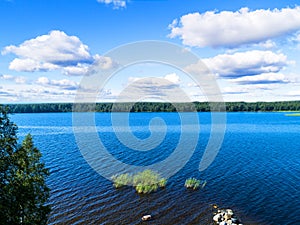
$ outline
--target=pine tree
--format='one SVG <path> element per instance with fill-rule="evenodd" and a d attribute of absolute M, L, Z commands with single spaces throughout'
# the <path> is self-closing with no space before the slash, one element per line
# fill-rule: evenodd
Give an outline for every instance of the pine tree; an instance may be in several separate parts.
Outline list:
<path fill-rule="evenodd" d="M 17 135 L 16 137 L 17 126 L 10 122 L 5 110 L 1 109 L 0 132 L 1 162 L 1 186 L 0 209 L 0 224 L 22 224 L 39 225 L 46 224 L 48 215 L 50 211 L 50 206 L 45 205 L 49 197 L 49 189 L 46 184 L 45 181 L 49 175 L 49 171 L 41 161 L 41 153 L 33 144 L 32 136 L 29 133 L 25 138 L 21 146 L 17 146 Z"/>
<path fill-rule="evenodd" d="M 12 173 L 14 165 L 13 164 L 13 156 L 17 148 L 17 126 L 11 122 L 8 116 L 7 109 L 0 106 L 0 224 L 6 224 L 8 220 L 10 214 L 10 207 L 12 199 L 9 192 L 7 188 L 12 179 Z"/>

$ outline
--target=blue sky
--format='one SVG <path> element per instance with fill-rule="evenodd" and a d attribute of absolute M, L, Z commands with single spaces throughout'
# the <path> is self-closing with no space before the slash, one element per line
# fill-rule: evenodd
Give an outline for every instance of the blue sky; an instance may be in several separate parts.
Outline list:
<path fill-rule="evenodd" d="M 81 80 L 95 64 L 106 68 L 114 65 L 113 60 L 104 54 L 119 46 L 138 41 L 151 40 L 165 41 L 179 45 L 197 54 L 215 76 L 225 101 L 267 101 L 300 100 L 300 9 L 298 1 L 240 1 L 160 0 L 133 0 L 129 1 L 121 0 L 0 0 L 0 103 L 53 102 L 73 102 Z M 163 65 L 150 65 L 146 63 L 127 68 L 114 75 L 101 90 L 98 101 L 115 101 L 123 89 L 140 78 L 157 77 L 175 83 L 167 88 L 179 88 L 188 94 L 191 100 L 203 101 L 207 100 L 199 87 L 184 73 L 172 67 Z M 156 94 L 152 91 L 163 87 L 153 82 L 144 92 L 146 98 L 150 94 L 146 91 L 152 88 L 151 94 Z"/>

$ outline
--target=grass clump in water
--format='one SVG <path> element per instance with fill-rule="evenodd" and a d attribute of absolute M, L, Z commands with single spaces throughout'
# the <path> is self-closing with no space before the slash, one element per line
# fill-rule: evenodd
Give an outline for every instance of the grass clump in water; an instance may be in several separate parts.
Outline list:
<path fill-rule="evenodd" d="M 160 188 L 165 188 L 166 187 L 167 179 L 163 178 L 161 179 L 160 180 L 158 184 Z"/>
<path fill-rule="evenodd" d="M 167 180 L 168 179 L 162 178 L 161 178 L 159 174 L 151 170 L 145 170 L 145 171 L 137 173 L 133 178 L 133 185 L 134 185 L 137 192 L 141 194 L 145 194 L 157 191 L 158 188 L 163 188 L 166 186 Z"/>
<path fill-rule="evenodd" d="M 114 182 L 113 186 L 116 188 L 120 188 L 124 186 L 129 185 L 132 183 L 132 178 L 128 173 L 124 173 L 126 174 L 114 175 L 112 178 L 113 184 Z"/>
<path fill-rule="evenodd" d="M 136 191 L 141 194 L 146 194 L 157 191 L 158 188 L 165 188 L 167 183 L 167 179 L 161 177 L 158 173 L 151 170 L 146 170 L 138 173 L 133 176 L 128 174 L 128 173 L 117 175 L 112 176 L 113 186 L 116 188 L 120 188 L 127 185 L 131 185 L 135 186 Z"/>
<path fill-rule="evenodd" d="M 185 181 L 185 185 L 184 185 L 187 189 L 191 189 L 195 190 L 199 188 L 200 186 L 201 183 L 202 185 L 202 187 L 203 189 L 206 183 L 206 182 L 207 181 L 203 182 L 202 181 L 195 178 L 189 178 Z"/>

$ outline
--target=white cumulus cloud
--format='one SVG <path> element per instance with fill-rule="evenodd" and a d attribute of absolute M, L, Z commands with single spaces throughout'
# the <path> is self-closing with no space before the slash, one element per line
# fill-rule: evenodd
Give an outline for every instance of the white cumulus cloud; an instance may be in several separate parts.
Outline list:
<path fill-rule="evenodd" d="M 128 1 L 124 0 L 97 0 L 97 2 L 107 4 L 107 5 L 112 4 L 114 9 L 122 8 L 126 7 L 126 2 Z"/>
<path fill-rule="evenodd" d="M 89 53 L 89 49 L 87 45 L 83 44 L 77 36 L 69 36 L 62 31 L 55 30 L 46 35 L 39 36 L 33 39 L 27 40 L 18 46 L 12 45 L 8 46 L 3 49 L 2 54 L 14 53 L 17 57 L 10 62 L 9 69 L 18 71 L 27 72 L 46 71 L 61 70 L 64 75 L 83 75 L 102 69 L 108 69 L 116 65 L 111 58 L 102 56 L 97 54 L 93 56 Z"/>
<path fill-rule="evenodd" d="M 298 33 L 296 37 L 296 39 L 300 44 L 300 33 Z"/>
<path fill-rule="evenodd" d="M 19 71 L 27 72 L 42 71 L 48 71 L 60 68 L 59 66 L 51 63 L 46 63 L 39 61 L 34 60 L 29 58 L 19 59 L 21 58 L 15 58 L 11 63 L 10 62 L 9 69 Z"/>
<path fill-rule="evenodd" d="M 89 70 L 90 66 L 90 65 L 79 63 L 77 65 L 73 66 L 67 66 L 63 67 L 63 69 L 62 70 L 65 75 L 80 75 L 87 74 Z"/>
<path fill-rule="evenodd" d="M 296 44 L 297 48 L 297 51 L 300 47 L 300 31 L 296 33 L 290 38 L 289 37 L 289 42 L 293 44 Z"/>
<path fill-rule="evenodd" d="M 254 46 L 257 46 L 265 49 L 269 49 L 277 47 L 276 43 L 275 42 L 271 40 L 266 40 L 268 41 L 257 43 L 259 44 L 254 44 Z"/>
<path fill-rule="evenodd" d="M 6 80 L 13 80 L 14 78 L 14 76 L 6 74 L 2 74 L 4 75 L 0 75 L 0 78 Z"/>
<path fill-rule="evenodd" d="M 125 99 L 121 100 L 123 101 L 130 101 L 135 98 L 134 97 L 138 96 L 142 97 L 143 96 L 147 96 L 157 100 L 160 99 L 160 100 L 167 96 L 173 95 L 176 96 L 177 100 L 179 101 L 185 98 L 185 96 L 180 96 L 180 85 L 181 81 L 179 76 L 175 73 L 171 73 L 164 76 L 154 77 L 129 77 L 126 89 L 130 89 L 130 94 L 125 96 Z"/>
<path fill-rule="evenodd" d="M 173 84 L 178 85 L 179 85 L 180 81 L 181 81 L 179 76 L 175 73 L 171 73 L 169 74 L 168 74 L 162 77 L 157 77 L 163 79 L 164 79 L 168 81 L 173 83 L 172 85 L 173 87 Z M 135 82 L 141 80 L 145 78 L 143 77 L 129 77 L 128 80 L 129 83 Z"/>
<path fill-rule="evenodd" d="M 290 81 L 283 75 L 285 74 L 277 73 L 264 73 L 259 75 L 253 76 L 248 76 L 237 78 L 232 81 L 242 85 L 249 85 L 253 84 L 254 85 L 259 84 L 257 85 L 264 84 L 274 84 L 287 83 Z"/>
<path fill-rule="evenodd" d="M 251 12 L 248 8 L 243 8 L 238 11 L 223 11 L 219 12 L 215 11 L 210 11 L 203 13 L 192 13 L 182 16 L 179 21 L 176 18 L 169 26 L 171 30 L 169 37 L 174 38 L 179 37 L 185 45 L 203 47 L 209 46 L 212 47 L 237 47 L 246 44 L 257 44 L 261 42 L 265 42 L 270 39 L 296 31 L 300 29 L 300 7 L 286 8 L 270 10 L 271 9 L 259 9 Z"/>
<path fill-rule="evenodd" d="M 13 81 L 18 84 L 24 84 L 28 81 L 27 80 L 25 77 L 21 76 L 16 76 L 5 74 L 1 75 L 0 74 L 0 79 L 6 80 Z"/>
<path fill-rule="evenodd" d="M 14 81 L 18 84 L 25 84 L 27 81 L 28 80 L 24 77 L 22 76 L 18 76 L 16 77 L 15 77 Z"/>
<path fill-rule="evenodd" d="M 58 69 L 62 69 L 66 67 L 68 73 L 68 67 L 74 67 L 83 68 L 83 65 L 88 65 L 92 64 L 94 60 L 89 51 L 88 46 L 83 44 L 78 37 L 74 36 L 69 36 L 62 31 L 54 30 L 48 34 L 39 36 L 33 39 L 27 40 L 18 46 L 13 45 L 7 46 L 3 49 L 2 54 L 14 53 L 17 57 L 10 63 L 9 67 L 11 70 L 31 72 L 38 71 L 46 71 Z"/>
<path fill-rule="evenodd" d="M 52 87 L 56 87 L 65 90 L 76 90 L 78 87 L 78 83 L 74 81 L 66 79 L 58 80 L 52 80 L 46 77 L 39 77 L 36 82 L 38 84 L 44 86 Z"/>
<path fill-rule="evenodd" d="M 281 53 L 275 53 L 271 51 L 251 50 L 252 51 L 241 52 L 237 52 L 233 54 L 221 54 L 211 58 L 206 58 L 201 61 L 214 73 L 221 77 L 234 78 L 239 78 L 237 77 L 256 75 L 264 73 L 275 73 L 281 70 L 290 63 L 287 59 L 287 56 Z"/>
<path fill-rule="evenodd" d="M 298 90 L 292 90 L 294 91 L 289 91 L 287 94 L 287 96 L 295 96 L 299 97 L 300 95 L 300 91 Z"/>
<path fill-rule="evenodd" d="M 170 81 L 171 82 L 175 84 L 179 84 L 180 82 L 180 78 L 176 73 L 172 73 L 170 74 L 166 74 L 168 75 L 164 76 L 165 79 Z"/>

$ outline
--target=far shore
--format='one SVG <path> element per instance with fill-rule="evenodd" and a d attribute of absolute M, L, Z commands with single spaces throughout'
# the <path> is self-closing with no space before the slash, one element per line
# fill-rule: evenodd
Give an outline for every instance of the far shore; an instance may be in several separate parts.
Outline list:
<path fill-rule="evenodd" d="M 11 113 L 36 113 L 81 112 L 196 112 L 238 112 L 269 112 L 294 113 L 296 117 L 300 112 L 300 101 L 280 101 L 276 102 L 178 102 L 174 103 L 164 102 L 138 102 L 134 103 L 130 102 L 116 102 L 78 103 L 37 103 L 15 104 L 3 104 L 9 107 Z"/>

